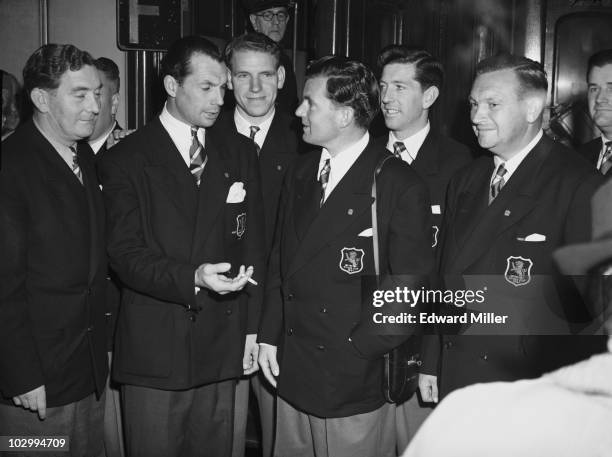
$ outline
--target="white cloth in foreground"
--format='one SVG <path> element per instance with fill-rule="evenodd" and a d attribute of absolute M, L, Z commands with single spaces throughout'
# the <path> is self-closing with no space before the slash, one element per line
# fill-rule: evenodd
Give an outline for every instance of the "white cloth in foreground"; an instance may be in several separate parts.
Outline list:
<path fill-rule="evenodd" d="M 455 391 L 440 403 L 421 428 L 402 457 L 514 457 L 518 456 L 525 457 L 612 457 L 612 353 L 605 353 L 548 374 L 538 379 L 513 382 L 501 382 L 478 384 Z"/>

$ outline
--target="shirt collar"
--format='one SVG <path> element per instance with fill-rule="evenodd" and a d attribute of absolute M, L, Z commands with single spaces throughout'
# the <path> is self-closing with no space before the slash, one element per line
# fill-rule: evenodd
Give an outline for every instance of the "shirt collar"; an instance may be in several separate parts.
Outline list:
<path fill-rule="evenodd" d="M 114 130 L 117 123 L 114 120 L 109 129 L 101 135 L 96 139 L 87 141 L 95 154 L 97 154 L 107 140 L 112 131 Z"/>
<path fill-rule="evenodd" d="M 340 181 L 366 147 L 369 141 L 369 133 L 366 131 L 364 135 L 359 140 L 338 153 L 335 157 L 332 157 L 328 150 L 324 147 L 322 151 L 317 176 L 318 178 L 326 160 L 330 158 L 330 168 L 331 166 L 330 180 L 333 172 L 333 177 L 336 183 Z"/>
<path fill-rule="evenodd" d="M 239 133 L 250 138 L 250 126 L 256 126 L 260 128 L 255 135 L 254 141 L 261 149 L 266 138 L 275 114 L 275 110 L 274 107 L 264 120 L 257 124 L 251 122 L 244 118 L 236 108 L 234 111 L 234 120 L 238 133 Z"/>
<path fill-rule="evenodd" d="M 191 164 L 190 163 L 189 151 L 192 143 L 191 129 L 191 125 L 187 124 L 170 114 L 167 108 L 167 103 L 166 103 L 159 117 L 160 122 L 167 132 L 187 165 Z M 205 144 L 205 128 L 198 128 L 198 138 L 203 147 Z"/>
<path fill-rule="evenodd" d="M 420 130 L 414 134 L 402 140 L 397 139 L 393 131 L 389 131 L 389 137 L 387 145 L 387 149 L 391 152 L 394 152 L 393 144 L 398 141 L 403 143 L 407 150 L 412 161 L 416 159 L 418 153 L 431 129 L 429 120 L 424 127 Z"/>
<path fill-rule="evenodd" d="M 504 163 L 504 167 L 507 172 L 504 176 L 505 183 L 507 182 L 528 154 L 536 145 L 539 142 L 543 135 L 543 131 L 544 130 L 540 129 L 536 136 L 523 148 L 516 154 L 511 158 L 504 162 L 501 158 L 494 154 L 494 160 L 495 168 L 493 172 L 493 176 L 495 173 L 495 171 L 501 163 Z"/>

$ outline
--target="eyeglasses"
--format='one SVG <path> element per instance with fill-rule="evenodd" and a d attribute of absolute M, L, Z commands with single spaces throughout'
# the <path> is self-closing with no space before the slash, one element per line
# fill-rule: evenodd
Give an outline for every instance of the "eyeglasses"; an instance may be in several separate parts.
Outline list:
<path fill-rule="evenodd" d="M 289 15 L 287 12 L 281 11 L 275 12 L 268 11 L 261 13 L 257 14 L 257 16 L 268 22 L 272 22 L 273 18 L 276 17 L 276 19 L 280 22 L 288 21 Z"/>

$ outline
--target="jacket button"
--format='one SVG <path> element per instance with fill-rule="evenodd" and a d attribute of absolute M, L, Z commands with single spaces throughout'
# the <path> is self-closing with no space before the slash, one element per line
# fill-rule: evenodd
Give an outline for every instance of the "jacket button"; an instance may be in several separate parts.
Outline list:
<path fill-rule="evenodd" d="M 92 332 L 94 328 L 94 326 L 92 325 L 88 327 L 87 330 L 88 332 Z"/>
<path fill-rule="evenodd" d="M 290 293 L 290 294 L 287 295 L 287 300 L 290 301 L 294 299 L 294 295 Z"/>
<path fill-rule="evenodd" d="M 196 320 L 196 316 L 192 314 L 192 316 L 191 314 L 188 318 L 191 322 L 195 322 Z"/>
<path fill-rule="evenodd" d="M 92 293 L 92 289 L 90 288 L 89 287 L 86 291 L 87 296 L 88 295 L 91 295 Z"/>
<path fill-rule="evenodd" d="M 232 310 L 230 309 L 226 309 L 226 315 L 228 315 L 228 316 L 232 314 Z"/>
<path fill-rule="evenodd" d="M 325 350 L 325 346 L 323 345 L 317 345 L 316 348 L 321 351 L 324 351 Z"/>
<path fill-rule="evenodd" d="M 454 344 L 450 341 L 448 341 L 444 343 L 444 347 L 447 349 L 450 349 L 453 345 Z"/>
<path fill-rule="evenodd" d="M 325 313 L 323 314 L 327 313 L 327 309 L 325 307 L 321 307 L 323 308 L 320 308 L 320 313 Z"/>
<path fill-rule="evenodd" d="M 488 355 L 489 354 L 485 353 L 481 355 L 481 359 L 485 361 L 489 360 L 488 359 Z"/>
<path fill-rule="evenodd" d="M 293 329 L 291 328 L 290 327 L 287 331 L 287 335 L 291 336 L 293 333 Z"/>

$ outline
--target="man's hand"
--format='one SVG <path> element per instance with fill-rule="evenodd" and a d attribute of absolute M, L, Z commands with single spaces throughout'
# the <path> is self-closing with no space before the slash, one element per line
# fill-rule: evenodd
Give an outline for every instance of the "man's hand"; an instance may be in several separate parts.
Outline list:
<path fill-rule="evenodd" d="M 121 141 L 121 140 L 135 131 L 135 129 L 129 130 L 130 129 L 126 129 L 122 130 L 115 130 L 111 132 L 107 139 L 106 144 L 107 149 L 109 149 L 116 144 Z"/>
<path fill-rule="evenodd" d="M 279 367 L 277 361 L 277 347 L 272 345 L 259 343 L 259 365 L 264 375 L 270 383 L 275 389 L 277 385 L 276 378 L 279 374 Z"/>
<path fill-rule="evenodd" d="M 26 409 L 29 409 L 34 412 L 38 412 L 38 415 L 41 420 L 44 420 L 46 416 L 46 393 L 45 386 L 42 385 L 26 393 L 13 397 L 13 401 L 17 406 L 21 406 Z"/>
<path fill-rule="evenodd" d="M 206 263 L 199 266 L 195 273 L 195 286 L 200 287 L 204 287 L 214 291 L 222 295 L 243 289 L 254 271 L 252 265 L 245 269 L 245 265 L 241 265 L 237 276 L 233 278 L 229 278 L 222 273 L 228 272 L 231 268 L 231 264 L 226 262 L 222 263 L 212 264 Z"/>
<path fill-rule="evenodd" d="M 259 346 L 256 341 L 257 337 L 257 334 L 247 334 L 245 342 L 245 347 L 243 359 L 243 363 L 244 375 L 249 375 L 257 371 L 259 368 L 258 362 Z"/>
<path fill-rule="evenodd" d="M 429 402 L 438 403 L 438 395 L 437 376 L 430 375 L 424 374 L 419 374 L 418 383 L 419 388 L 422 398 L 424 402 Z"/>

